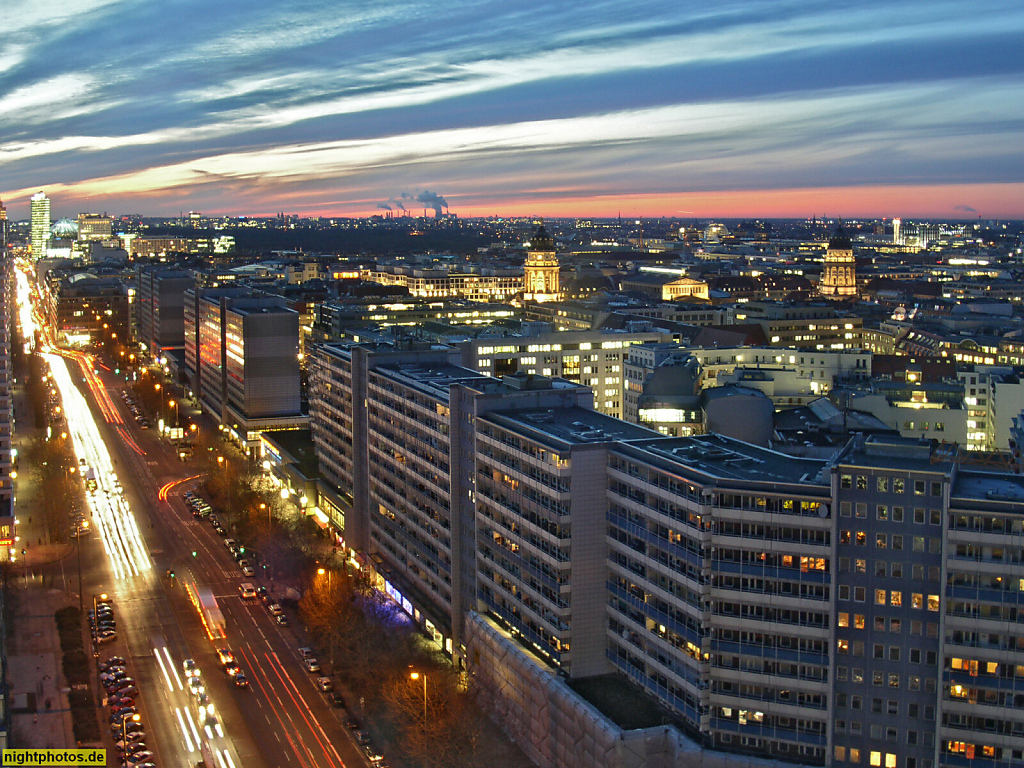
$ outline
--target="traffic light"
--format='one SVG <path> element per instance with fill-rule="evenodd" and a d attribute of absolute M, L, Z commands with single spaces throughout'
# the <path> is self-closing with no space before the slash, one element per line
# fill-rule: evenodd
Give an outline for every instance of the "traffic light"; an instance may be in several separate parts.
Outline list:
<path fill-rule="evenodd" d="M 192 555 L 194 558 L 198 556 L 197 550 L 192 550 Z"/>
<path fill-rule="evenodd" d="M 169 578 L 174 579 L 175 577 L 175 572 L 172 570 L 168 572 Z"/>
<path fill-rule="evenodd" d="M 240 553 L 243 554 L 245 553 L 245 548 L 244 546 L 240 546 L 239 549 Z"/>

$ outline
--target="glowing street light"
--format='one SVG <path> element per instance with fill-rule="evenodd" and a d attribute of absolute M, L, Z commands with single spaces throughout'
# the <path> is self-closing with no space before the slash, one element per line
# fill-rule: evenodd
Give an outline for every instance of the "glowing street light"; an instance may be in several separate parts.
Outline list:
<path fill-rule="evenodd" d="M 410 674 L 410 679 L 414 681 L 420 679 L 421 676 L 423 680 L 423 726 L 425 732 L 427 725 L 427 675 L 413 670 Z"/>

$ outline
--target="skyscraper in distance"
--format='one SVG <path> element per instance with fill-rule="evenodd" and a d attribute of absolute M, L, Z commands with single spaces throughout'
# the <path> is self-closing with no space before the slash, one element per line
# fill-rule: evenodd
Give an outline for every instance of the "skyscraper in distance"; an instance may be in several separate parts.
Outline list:
<path fill-rule="evenodd" d="M 42 258 L 45 254 L 46 244 L 50 234 L 50 201 L 41 190 L 31 197 L 31 243 L 32 255 L 34 259 Z"/>
<path fill-rule="evenodd" d="M 8 228 L 7 211 L 1 199 L 0 201 L 0 251 L 4 251 L 7 247 L 8 241 Z"/>

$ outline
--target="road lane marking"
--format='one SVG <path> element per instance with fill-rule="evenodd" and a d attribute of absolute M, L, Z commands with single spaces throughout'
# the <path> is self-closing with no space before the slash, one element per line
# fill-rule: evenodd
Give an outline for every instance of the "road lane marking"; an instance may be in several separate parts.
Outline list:
<path fill-rule="evenodd" d="M 159 665 L 167 683 L 170 692 L 173 692 L 174 688 L 170 675 L 167 670 L 161 657 L 158 649 L 154 647 L 154 655 Z"/>
<path fill-rule="evenodd" d="M 170 669 L 178 685 L 179 689 L 183 691 L 184 687 L 175 667 L 168 650 L 167 646 L 163 646 L 162 650 L 167 660 Z"/>
<path fill-rule="evenodd" d="M 175 710 L 186 744 L 188 752 L 191 753 L 195 751 L 183 718 L 182 715 L 181 709 L 176 707 Z"/>
<path fill-rule="evenodd" d="M 201 738 L 199 734 L 198 730 L 193 720 L 190 710 L 186 709 L 185 711 L 185 715 L 187 719 L 194 736 L 197 744 L 201 744 Z"/>

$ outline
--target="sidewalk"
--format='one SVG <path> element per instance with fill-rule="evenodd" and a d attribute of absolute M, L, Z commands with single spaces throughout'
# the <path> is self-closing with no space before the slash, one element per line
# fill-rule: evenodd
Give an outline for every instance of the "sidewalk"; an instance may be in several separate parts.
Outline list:
<path fill-rule="evenodd" d="M 33 501 L 41 491 L 28 460 L 28 446 L 44 432 L 35 428 L 26 399 L 24 380 L 28 370 L 20 366 L 12 392 L 16 427 L 12 442 L 19 456 L 15 511 L 20 539 L 14 550 L 17 558 L 8 572 L 4 598 L 9 603 L 13 626 L 7 627 L 7 679 L 12 722 L 10 745 L 21 748 L 62 748 L 75 746 L 66 682 L 61 669 L 62 656 L 55 615 L 59 608 L 72 604 L 78 593 L 69 591 L 78 586 L 69 578 L 62 578 L 56 563 L 68 557 L 74 550 L 69 544 L 48 543 L 41 521 L 33 518 Z"/>
<path fill-rule="evenodd" d="M 11 601 L 15 618 L 8 634 L 8 666 L 7 673 L 12 721 L 11 745 L 20 748 L 55 748 L 76 747 L 67 695 L 68 689 L 61 670 L 61 653 L 54 613 L 71 602 L 62 590 L 45 587 L 38 577 L 30 580 L 26 588 L 24 579 L 15 579 L 7 585 L 6 598 Z"/>

